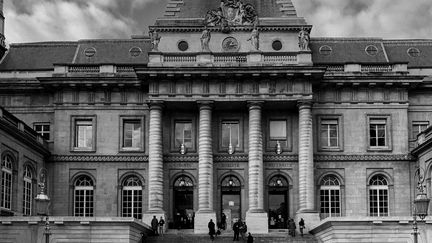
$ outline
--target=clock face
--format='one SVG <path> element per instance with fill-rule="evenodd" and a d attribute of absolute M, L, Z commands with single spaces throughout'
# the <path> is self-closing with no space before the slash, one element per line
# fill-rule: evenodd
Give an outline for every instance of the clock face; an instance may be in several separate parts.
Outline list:
<path fill-rule="evenodd" d="M 233 37 L 228 37 L 224 39 L 222 43 L 222 47 L 224 51 L 229 51 L 234 52 L 239 50 L 239 44 L 237 40 Z"/>

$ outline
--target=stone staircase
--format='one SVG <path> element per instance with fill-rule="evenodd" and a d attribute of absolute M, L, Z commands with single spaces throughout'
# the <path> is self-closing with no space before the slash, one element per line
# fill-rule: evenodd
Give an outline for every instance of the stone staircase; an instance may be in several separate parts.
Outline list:
<path fill-rule="evenodd" d="M 182 232 L 184 231 L 169 231 L 163 236 L 153 236 L 146 238 L 145 242 L 148 243 L 209 243 L 213 242 L 218 243 L 229 242 L 233 242 L 233 232 L 222 232 L 222 234 L 216 237 L 214 241 L 211 241 L 209 235 L 199 234 L 194 234 L 190 231 Z M 304 237 L 298 236 L 294 237 L 288 236 L 288 233 L 284 232 L 271 232 L 268 234 L 260 234 L 254 235 L 254 243 L 276 243 L 280 242 L 291 243 L 319 243 L 312 235 L 305 235 Z M 246 243 L 248 239 L 240 239 L 239 243 Z"/>

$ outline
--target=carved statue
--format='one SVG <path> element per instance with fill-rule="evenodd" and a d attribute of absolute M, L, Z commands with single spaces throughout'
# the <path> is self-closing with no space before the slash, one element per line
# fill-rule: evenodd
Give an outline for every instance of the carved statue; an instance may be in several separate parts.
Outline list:
<path fill-rule="evenodd" d="M 299 45 L 300 50 L 305 51 L 310 50 L 309 47 L 310 37 L 308 32 L 302 27 L 298 35 Z"/>
<path fill-rule="evenodd" d="M 152 51 L 159 51 L 158 49 L 158 45 L 160 41 L 161 38 L 156 29 L 152 30 L 151 30 L 149 34 L 150 34 L 151 41 L 152 45 Z"/>
<path fill-rule="evenodd" d="M 211 34 L 207 27 L 208 26 L 206 26 L 202 33 L 200 40 L 201 40 L 201 47 L 202 51 L 210 51 L 209 44 L 209 42 L 211 38 Z"/>
<path fill-rule="evenodd" d="M 251 45 L 253 46 L 255 50 L 259 50 L 259 33 L 257 28 L 254 28 L 251 33 L 250 37 L 246 40 L 251 41 Z"/>

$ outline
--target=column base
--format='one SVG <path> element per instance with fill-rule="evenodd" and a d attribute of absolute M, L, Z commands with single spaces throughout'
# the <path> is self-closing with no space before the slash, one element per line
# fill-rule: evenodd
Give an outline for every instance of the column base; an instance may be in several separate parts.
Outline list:
<path fill-rule="evenodd" d="M 268 232 L 268 214 L 265 212 L 248 212 L 250 211 L 246 212 L 246 219 L 247 231 L 252 233 L 253 234 L 267 234 Z"/>
<path fill-rule="evenodd" d="M 307 212 L 303 211 L 304 212 L 297 212 L 296 217 L 295 215 L 296 230 L 299 234 L 299 221 L 300 221 L 302 217 L 305 223 L 305 227 L 303 231 L 304 234 L 309 234 L 309 231 L 316 225 L 320 222 L 320 217 L 318 212 L 314 211 Z"/>
<path fill-rule="evenodd" d="M 197 234 L 206 234 L 209 232 L 208 225 L 208 224 L 211 218 L 215 224 L 215 230 L 217 230 L 217 222 L 216 213 L 214 212 L 199 212 L 199 211 L 195 213 L 194 222 L 194 233 Z"/>
<path fill-rule="evenodd" d="M 161 216 L 163 218 L 165 222 L 164 227 L 164 232 L 166 232 L 168 222 L 167 221 L 166 217 L 165 212 L 161 211 L 159 212 L 147 212 L 143 214 L 142 222 L 146 224 L 151 228 L 151 222 L 154 216 L 156 216 L 157 220 L 159 221 Z"/>

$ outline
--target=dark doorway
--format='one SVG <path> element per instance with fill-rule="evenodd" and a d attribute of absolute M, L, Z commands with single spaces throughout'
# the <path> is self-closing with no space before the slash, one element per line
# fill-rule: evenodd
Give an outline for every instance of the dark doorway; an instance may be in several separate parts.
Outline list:
<path fill-rule="evenodd" d="M 222 189 L 221 200 L 221 214 L 226 210 L 230 210 L 231 214 L 230 215 L 231 217 L 226 219 L 235 222 L 239 219 L 241 219 L 241 185 L 239 180 L 236 176 L 229 175 L 222 180 L 221 189 Z"/>
<path fill-rule="evenodd" d="M 174 228 L 181 229 L 193 229 L 194 225 L 194 221 L 193 198 L 193 182 L 188 176 L 182 175 L 175 181 L 174 186 Z"/>
<path fill-rule="evenodd" d="M 277 175 L 271 178 L 269 185 L 268 198 L 269 228 L 272 229 L 287 229 L 287 223 L 289 216 L 288 211 L 289 213 L 288 206 L 288 195 L 289 190 L 288 189 L 288 182 L 285 178 L 280 175 Z"/>

